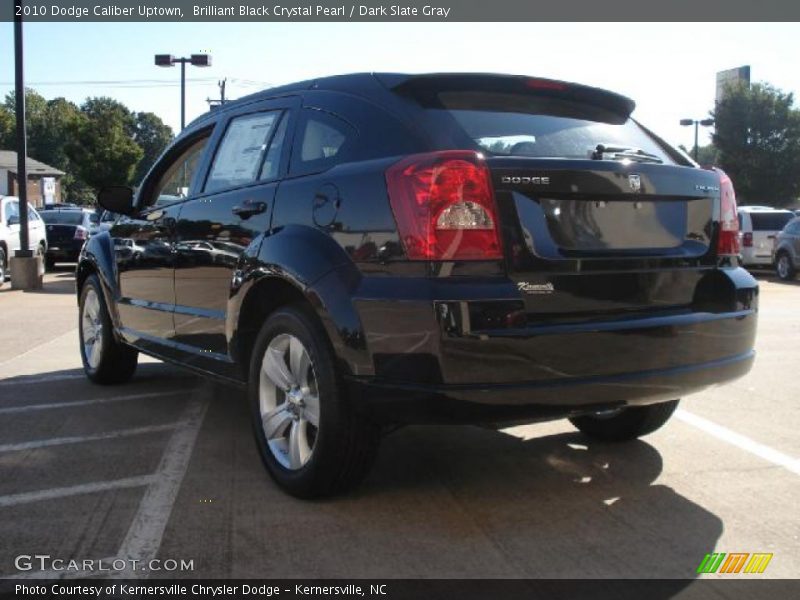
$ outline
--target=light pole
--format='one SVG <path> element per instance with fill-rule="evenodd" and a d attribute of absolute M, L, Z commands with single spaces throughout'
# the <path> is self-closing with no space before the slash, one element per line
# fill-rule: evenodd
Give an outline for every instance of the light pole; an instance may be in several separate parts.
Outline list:
<path fill-rule="evenodd" d="M 698 158 L 698 131 L 699 125 L 706 127 L 712 126 L 714 123 L 714 119 L 707 118 L 707 119 L 698 120 L 692 119 L 680 119 L 680 125 L 685 126 L 690 126 L 694 125 L 694 142 L 693 157 L 696 162 Z"/>
<path fill-rule="evenodd" d="M 181 131 L 185 126 L 185 67 L 187 63 L 191 64 L 198 67 L 211 67 L 211 56 L 208 54 L 193 54 L 188 57 L 177 58 L 172 55 L 166 54 L 159 54 L 155 56 L 155 65 L 161 67 L 172 67 L 178 62 L 181 66 Z"/>

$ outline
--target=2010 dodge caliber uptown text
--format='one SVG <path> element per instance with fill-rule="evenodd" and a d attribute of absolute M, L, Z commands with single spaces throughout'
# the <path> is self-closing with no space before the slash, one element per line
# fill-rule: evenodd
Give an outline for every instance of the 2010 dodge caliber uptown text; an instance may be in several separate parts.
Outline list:
<path fill-rule="evenodd" d="M 353 487 L 367 473 L 384 426 L 408 423 L 499 423 L 567 418 L 586 435 L 605 440 L 628 440 L 654 431 L 668 420 L 681 396 L 744 375 L 753 364 L 758 288 L 754 279 L 738 265 L 738 224 L 733 185 L 723 172 L 701 168 L 630 117 L 635 103 L 621 95 L 581 85 L 519 76 L 471 74 L 358 74 L 313 80 L 266 91 L 227 104 L 193 122 L 158 159 L 136 194 L 121 186 L 101 191 L 100 204 L 122 217 L 84 245 L 78 268 L 80 350 L 87 376 L 99 384 L 121 383 L 133 376 L 139 351 L 247 389 L 258 447 L 268 472 L 287 492 L 302 497 L 327 495 Z M 139 250 L 137 261 L 115 257 L 115 240 L 133 240 Z"/>

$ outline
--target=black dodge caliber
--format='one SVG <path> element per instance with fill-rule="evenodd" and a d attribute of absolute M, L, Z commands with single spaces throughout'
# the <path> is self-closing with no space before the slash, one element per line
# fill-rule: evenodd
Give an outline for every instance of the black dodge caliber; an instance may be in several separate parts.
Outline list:
<path fill-rule="evenodd" d="M 80 350 L 87 377 L 101 384 L 121 383 L 133 376 L 139 351 L 247 389 L 258 448 L 270 475 L 288 492 L 303 498 L 331 494 L 354 486 L 367 473 L 384 427 L 406 423 L 499 423 L 567 418 L 587 436 L 622 442 L 652 432 L 668 421 L 681 396 L 744 375 L 752 365 L 758 291 L 756 281 L 738 265 L 738 225 L 733 185 L 722 171 L 704 170 L 630 117 L 635 103 L 618 94 L 577 84 L 519 76 L 479 74 L 357 74 L 308 81 L 262 92 L 228 104 L 193 121 L 156 162 L 136 194 L 124 186 L 103 190 L 99 203 L 124 217 L 85 244 L 78 268 Z M 138 261 L 115 260 L 114 239 L 131 240 L 139 250 Z"/>

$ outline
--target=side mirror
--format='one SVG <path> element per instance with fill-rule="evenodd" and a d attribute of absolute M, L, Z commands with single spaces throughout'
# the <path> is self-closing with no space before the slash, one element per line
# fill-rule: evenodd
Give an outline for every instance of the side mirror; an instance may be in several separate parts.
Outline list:
<path fill-rule="evenodd" d="M 111 186 L 102 189 L 98 195 L 97 200 L 99 205 L 109 211 L 125 215 L 132 215 L 135 211 L 134 202 L 134 196 L 132 188 L 125 186 Z"/>
<path fill-rule="evenodd" d="M 20 220 L 19 216 L 15 215 L 13 215 L 8 217 L 7 222 L 7 226 L 18 225 L 20 224 Z"/>

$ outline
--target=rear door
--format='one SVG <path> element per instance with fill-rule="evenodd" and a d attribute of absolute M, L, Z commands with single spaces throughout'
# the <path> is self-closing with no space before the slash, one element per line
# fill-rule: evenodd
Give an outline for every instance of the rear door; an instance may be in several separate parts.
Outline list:
<path fill-rule="evenodd" d="M 201 192 L 183 204 L 176 231 L 175 319 L 176 341 L 192 348 L 202 356 L 226 360 L 228 355 L 226 328 L 227 306 L 236 272 L 244 267 L 241 262 L 251 245 L 258 243 L 261 235 L 269 228 L 276 188 L 287 166 L 287 141 L 293 115 L 291 109 L 299 103 L 298 99 L 290 97 L 250 105 L 232 113 L 219 126 L 219 133 L 212 142 L 215 148 Z"/>
<path fill-rule="evenodd" d="M 692 303 L 699 279 L 717 263 L 714 248 L 719 208 L 719 179 L 716 173 L 693 167 L 690 161 L 631 119 L 632 101 L 602 90 L 549 81 L 475 75 L 409 82 L 397 91 L 426 109 L 421 125 L 430 131 L 438 148 L 472 148 L 483 153 L 492 174 L 505 249 L 507 273 L 517 285 L 525 299 L 528 315 L 539 320 L 575 319 L 649 310 L 683 310 Z"/>

